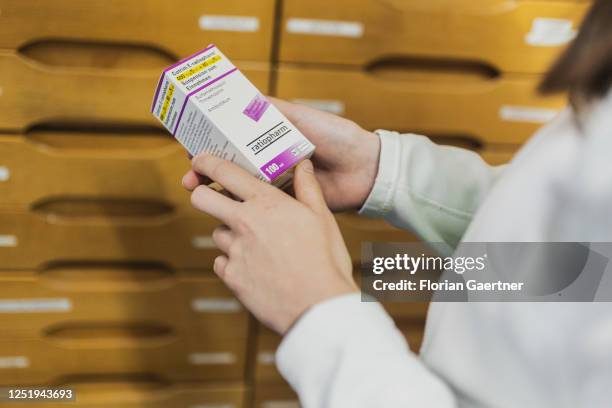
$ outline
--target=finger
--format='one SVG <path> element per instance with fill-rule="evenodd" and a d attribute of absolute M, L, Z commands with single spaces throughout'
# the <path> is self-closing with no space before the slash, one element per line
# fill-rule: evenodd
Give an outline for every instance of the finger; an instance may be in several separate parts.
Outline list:
<path fill-rule="evenodd" d="M 201 175 L 206 176 L 223 186 L 227 190 L 243 200 L 247 200 L 252 198 L 259 193 L 270 191 L 275 191 L 272 187 L 263 181 L 259 180 L 237 165 L 227 160 L 210 155 L 204 154 L 200 154 L 193 159 L 192 164 L 193 170 Z"/>
<path fill-rule="evenodd" d="M 328 210 L 320 185 L 315 176 L 312 162 L 309 160 L 304 160 L 296 167 L 293 185 L 296 199 L 316 211 Z"/>
<path fill-rule="evenodd" d="M 206 186 L 200 185 L 192 192 L 191 199 L 191 203 L 195 208 L 212 216 L 220 220 L 225 224 L 232 226 L 239 211 L 239 203 L 231 199 L 220 193 L 213 190 Z"/>
<path fill-rule="evenodd" d="M 213 270 L 217 276 L 218 276 L 223 280 L 226 274 L 225 272 L 227 265 L 229 261 L 227 257 L 223 255 L 216 257 L 213 264 Z"/>
<path fill-rule="evenodd" d="M 227 226 L 223 225 L 214 230 L 212 236 L 213 241 L 218 248 L 225 253 L 229 255 L 229 249 L 233 242 L 235 237 L 231 230 Z"/>
<path fill-rule="evenodd" d="M 266 100 L 267 99 L 280 111 L 286 116 L 291 115 L 295 112 L 296 108 L 297 105 L 291 102 L 285 100 L 270 96 L 266 96 Z M 288 118 L 291 120 L 289 117 Z"/>
<path fill-rule="evenodd" d="M 307 115 L 312 109 L 307 106 L 294 103 L 273 97 L 267 97 L 272 104 L 285 116 L 300 129 L 302 128 L 306 119 L 305 114 Z"/>
<path fill-rule="evenodd" d="M 197 186 L 202 185 L 208 185 L 212 182 L 209 178 L 202 176 L 190 169 L 182 178 L 182 183 L 183 187 L 189 191 L 193 191 Z"/>

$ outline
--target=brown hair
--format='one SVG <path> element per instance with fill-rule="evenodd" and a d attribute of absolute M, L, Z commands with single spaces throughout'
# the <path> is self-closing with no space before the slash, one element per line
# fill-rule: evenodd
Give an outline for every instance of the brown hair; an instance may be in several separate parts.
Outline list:
<path fill-rule="evenodd" d="M 606 95 L 612 85 L 612 0 L 596 0 L 585 18 L 580 31 L 578 35 L 545 77 L 539 88 L 540 92 L 547 94 L 562 92 L 569 92 L 570 100 L 575 107 Z"/>

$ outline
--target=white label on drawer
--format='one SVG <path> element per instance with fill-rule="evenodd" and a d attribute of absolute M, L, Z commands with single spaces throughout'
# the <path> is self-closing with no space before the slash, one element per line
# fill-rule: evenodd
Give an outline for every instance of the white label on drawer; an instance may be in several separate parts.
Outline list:
<path fill-rule="evenodd" d="M 503 121 L 516 122 L 537 123 L 539 124 L 546 123 L 554 119 L 559 112 L 558 110 L 542 108 L 515 106 L 503 106 L 500 110 L 500 116 Z"/>
<path fill-rule="evenodd" d="M 0 369 L 19 368 L 25 368 L 29 367 L 30 363 L 28 358 L 24 356 L 0 356 Z"/>
<path fill-rule="evenodd" d="M 191 405 L 190 408 L 235 408 L 237 407 L 233 404 L 198 404 L 194 405 Z"/>
<path fill-rule="evenodd" d="M 345 106 L 343 102 L 338 100 L 330 100 L 308 99 L 293 99 L 292 102 L 303 105 L 308 106 L 320 110 L 332 113 L 338 115 L 344 114 L 345 110 Z"/>
<path fill-rule="evenodd" d="M 194 236 L 192 239 L 192 244 L 194 248 L 201 249 L 212 249 L 216 248 L 216 246 L 211 236 Z"/>
<path fill-rule="evenodd" d="M 193 310 L 200 312 L 217 312 L 232 313 L 240 311 L 242 308 L 240 303 L 236 299 L 228 298 L 194 298 L 191 303 Z"/>
<path fill-rule="evenodd" d="M 526 43 L 532 46 L 540 46 L 544 47 L 549 46 L 558 46 L 566 44 L 574 39 L 577 33 L 573 26 L 573 21 L 565 19 L 545 18 L 540 17 L 533 20 L 531 31 L 526 35 L 525 39 Z"/>
<path fill-rule="evenodd" d="M 233 353 L 227 352 L 213 352 L 207 353 L 203 352 L 201 353 L 193 353 L 188 356 L 188 360 L 190 364 L 195 365 L 206 365 L 229 364 L 234 364 L 236 361 L 236 357 Z"/>
<path fill-rule="evenodd" d="M 0 247 L 15 247 L 18 245 L 18 241 L 16 236 L 14 235 L 0 235 Z"/>
<path fill-rule="evenodd" d="M 259 352 L 257 356 L 258 362 L 263 365 L 273 365 L 275 361 L 275 355 L 273 352 L 267 351 L 262 351 L 264 352 Z"/>
<path fill-rule="evenodd" d="M 199 19 L 199 26 L 201 30 L 220 31 L 247 32 L 255 32 L 259 30 L 260 23 L 259 18 L 250 16 L 240 16 L 218 15 L 202 15 Z"/>
<path fill-rule="evenodd" d="M 57 298 L 55 299 L 27 299 L 5 300 L 0 300 L 0 313 L 25 313 L 48 312 L 68 312 L 73 308 L 70 300 L 66 298 Z"/>
<path fill-rule="evenodd" d="M 8 181 L 10 178 L 10 172 L 9 168 L 4 166 L 0 166 L 0 182 Z"/>
<path fill-rule="evenodd" d="M 290 18 L 287 22 L 286 29 L 289 33 L 314 35 L 356 38 L 362 37 L 364 33 L 364 25 L 359 22 L 324 20 L 296 18 Z"/>
<path fill-rule="evenodd" d="M 300 406 L 299 401 L 293 400 L 280 400 L 276 401 L 266 401 L 261 404 L 262 408 L 300 408 Z"/>

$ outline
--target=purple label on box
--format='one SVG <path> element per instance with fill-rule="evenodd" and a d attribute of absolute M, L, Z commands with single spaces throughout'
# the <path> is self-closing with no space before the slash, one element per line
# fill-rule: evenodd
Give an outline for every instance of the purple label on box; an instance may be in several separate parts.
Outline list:
<path fill-rule="evenodd" d="M 292 146 L 275 157 L 260 168 L 264 175 L 271 181 L 273 181 L 298 162 L 308 153 L 312 146 L 309 142 L 301 142 Z"/>
<path fill-rule="evenodd" d="M 252 99 L 248 105 L 243 111 L 244 114 L 252 119 L 257 122 L 263 115 L 269 106 L 270 104 L 265 97 L 259 94 Z"/>

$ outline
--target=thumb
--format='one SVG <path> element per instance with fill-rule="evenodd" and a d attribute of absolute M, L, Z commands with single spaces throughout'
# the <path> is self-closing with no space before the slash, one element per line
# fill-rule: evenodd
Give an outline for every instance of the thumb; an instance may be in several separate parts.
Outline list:
<path fill-rule="evenodd" d="M 308 159 L 301 162 L 297 167 L 295 171 L 294 182 L 293 182 L 296 199 L 316 211 L 328 208 L 318 181 L 315 176 L 312 162 Z"/>

